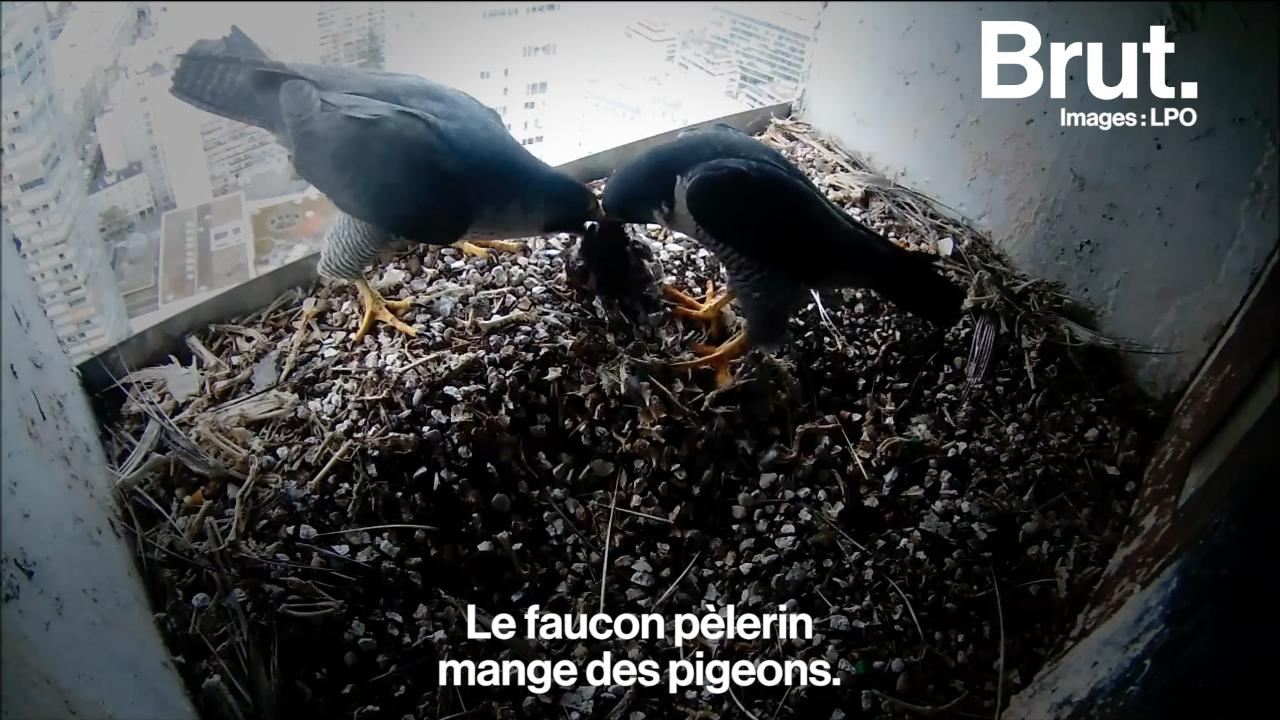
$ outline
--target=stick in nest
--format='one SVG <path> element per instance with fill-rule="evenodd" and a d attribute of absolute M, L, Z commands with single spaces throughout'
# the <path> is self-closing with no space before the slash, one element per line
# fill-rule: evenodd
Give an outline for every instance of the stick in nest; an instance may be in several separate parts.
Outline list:
<path fill-rule="evenodd" d="M 911 616 L 922 641 L 925 641 L 925 636 L 922 629 L 910 600 L 897 584 L 885 574 L 872 566 L 872 570 L 890 583 L 890 584 L 903 600 Z M 818 514 L 818 517 L 828 524 L 833 529 L 846 540 L 865 553 L 870 554 L 867 548 L 857 542 L 842 529 L 840 528 L 822 514 Z"/>
<path fill-rule="evenodd" d="M 989 568 L 992 577 L 993 587 L 995 593 L 997 606 L 1000 635 L 1000 651 L 998 667 L 999 671 L 994 717 L 999 720 L 1000 712 L 1003 696 L 1003 684 L 1005 672 L 1005 636 L 1002 603 L 998 588 L 998 582 L 993 568 Z"/>
<path fill-rule="evenodd" d="M 254 489 L 258 476 L 259 464 L 256 456 L 251 456 L 248 479 L 237 495 L 232 525 L 228 537 L 228 542 L 238 542 L 240 536 L 243 531 L 249 510 L 248 508 L 251 503 L 251 494 Z"/>
<path fill-rule="evenodd" d="M 310 481 L 309 485 L 318 485 L 332 470 L 338 463 L 347 459 L 344 457 L 353 444 L 351 440 L 346 440 L 343 445 L 339 449 L 321 469 L 314 478 Z"/>
<path fill-rule="evenodd" d="M 294 367 L 301 348 L 307 336 L 312 321 L 325 307 L 313 298 L 308 298 L 303 302 L 302 316 L 295 333 L 291 340 L 285 363 L 279 377 L 279 382 L 283 383 L 292 371 Z"/>
<path fill-rule="evenodd" d="M 740 701 L 734 693 L 732 687 L 728 687 L 728 693 L 735 704 L 745 716 L 751 720 L 759 720 L 758 716 L 757 716 L 746 708 L 744 704 Z"/>
<path fill-rule="evenodd" d="M 842 335 L 833 322 L 827 312 L 822 302 L 819 291 L 810 289 L 811 294 L 814 299 L 820 318 L 825 327 L 830 331 L 832 336 L 836 343 L 837 348 L 843 350 L 844 346 L 844 341 Z"/>
<path fill-rule="evenodd" d="M 616 508 L 616 500 L 618 489 L 621 483 L 624 472 L 620 472 L 615 481 L 615 486 L 611 499 L 611 510 L 606 533 L 605 546 L 602 563 L 601 586 L 600 613 L 604 613 L 607 585 L 607 581 L 611 543 L 611 538 Z"/>
<path fill-rule="evenodd" d="M 152 474 L 159 471 L 169 464 L 170 456 L 152 453 L 142 465 L 128 474 L 119 478 L 116 483 L 116 488 L 122 491 L 126 491 L 134 487 Z"/>
<path fill-rule="evenodd" d="M 530 311 L 516 311 L 506 315 L 496 316 L 488 320 L 476 320 L 475 324 L 485 333 L 498 328 L 511 324 L 519 322 L 523 322 L 527 323 L 536 321 L 538 316 L 534 313 Z"/>
<path fill-rule="evenodd" d="M 915 704 L 900 700 L 875 689 L 868 690 L 875 696 L 889 703 L 905 710 L 926 716 L 940 715 L 949 711 L 968 695 L 967 691 L 963 692 L 956 698 L 947 704 L 939 706 L 928 706 Z"/>
<path fill-rule="evenodd" d="M 682 572 L 652 606 L 651 611 L 656 612 L 667 599 L 673 594 L 675 590 L 687 575 L 701 556 L 701 552 L 698 552 Z"/>

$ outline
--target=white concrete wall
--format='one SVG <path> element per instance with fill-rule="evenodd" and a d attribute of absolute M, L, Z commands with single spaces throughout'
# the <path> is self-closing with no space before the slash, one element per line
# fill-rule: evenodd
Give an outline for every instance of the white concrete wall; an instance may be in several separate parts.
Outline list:
<path fill-rule="evenodd" d="M 151 610 L 121 528 L 111 521 L 110 480 L 95 421 L 67 355 L 62 352 L 6 228 L 1 242 L 3 336 L 0 348 L 2 404 L 0 484 L 4 485 L 0 527 L 3 593 L 0 616 L 3 627 L 0 669 L 0 717 L 15 719 L 63 717 L 176 720 L 196 717 L 151 616 Z"/>
<path fill-rule="evenodd" d="M 878 170 L 959 210 L 992 236 L 1025 271 L 1065 283 L 1071 294 L 1100 308 L 1105 330 L 1181 353 L 1131 358 L 1135 371 L 1148 389 L 1160 395 L 1183 388 L 1277 244 L 1277 95 L 1276 8 L 1274 4 L 1164 3 L 1123 4 L 969 3 L 830 3 L 821 21 L 811 74 L 800 108 L 805 118 L 869 160 Z M 1140 55 L 1140 97 L 1135 100 L 1096 101 L 1087 92 L 1084 58 L 1072 60 L 1065 101 L 1048 99 L 1049 42 L 1103 42 L 1107 82 L 1119 79 L 1119 42 L 1146 42 L 1151 24 L 1165 24 L 1176 49 L 1167 62 L 1169 82 L 1198 81 L 1199 97 L 1193 101 L 1158 101 L 1149 92 L 1146 55 Z M 1047 71 L 1041 93 L 1024 100 L 985 100 L 980 97 L 981 20 L 1023 20 L 1035 24 L 1046 37 L 1037 58 Z M 1058 111 L 1136 111 L 1165 106 L 1193 106 L 1200 117 L 1193 128 L 1060 128 Z M 1022 72 L 1012 67 L 1002 82 L 1017 83 Z M 1021 46 L 1015 38 L 1004 50 Z"/>

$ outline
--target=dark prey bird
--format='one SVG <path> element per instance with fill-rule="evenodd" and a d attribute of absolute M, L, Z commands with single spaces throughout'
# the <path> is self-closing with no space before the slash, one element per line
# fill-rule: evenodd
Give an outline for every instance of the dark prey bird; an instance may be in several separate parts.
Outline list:
<path fill-rule="evenodd" d="M 585 185 L 541 162 L 511 136 L 498 114 L 469 95 L 420 77 L 373 70 L 275 62 L 235 25 L 225 38 L 198 40 L 181 58 L 174 74 L 171 93 L 187 103 L 220 116 L 267 129 L 288 149 L 297 172 L 332 201 L 341 213 L 328 232 L 318 266 L 321 276 L 355 281 L 366 307 L 356 342 L 379 320 L 413 336 L 414 330 L 391 313 L 409 308 L 410 300 L 386 301 L 364 280 L 364 269 L 383 249 L 405 240 L 436 245 L 459 245 L 470 254 L 484 254 L 483 246 L 514 249 L 518 246 L 496 240 L 559 233 L 582 234 L 585 222 L 601 219 L 598 200 Z"/>
<path fill-rule="evenodd" d="M 730 382 L 729 362 L 752 346 L 772 348 L 783 342 L 790 316 L 804 305 L 811 290 L 855 287 L 872 289 L 902 309 L 947 327 L 960 318 L 964 294 L 931 266 L 936 256 L 903 249 L 846 214 L 780 153 L 726 124 L 686 132 L 624 164 L 608 179 L 602 199 L 606 217 L 632 223 L 656 223 L 694 239 L 714 253 L 727 269 L 730 290 L 717 296 L 709 283 L 707 297 L 701 302 L 669 286 L 662 289 L 679 303 L 676 313 L 718 326 L 721 308 L 736 296 L 748 328 L 717 347 L 698 347 L 699 359 L 674 364 L 677 369 L 714 366 L 721 386 Z"/>

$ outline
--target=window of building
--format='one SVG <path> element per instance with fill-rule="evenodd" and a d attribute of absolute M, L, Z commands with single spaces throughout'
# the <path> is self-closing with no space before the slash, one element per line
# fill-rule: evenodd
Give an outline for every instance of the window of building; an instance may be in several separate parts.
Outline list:
<path fill-rule="evenodd" d="M 483 79 L 489 79 L 490 75 L 489 71 L 481 71 L 480 74 L 480 78 Z"/>

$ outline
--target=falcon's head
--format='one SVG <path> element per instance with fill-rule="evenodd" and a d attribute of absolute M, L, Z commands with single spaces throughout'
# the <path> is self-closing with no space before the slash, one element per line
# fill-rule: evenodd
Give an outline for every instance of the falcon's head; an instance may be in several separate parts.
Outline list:
<path fill-rule="evenodd" d="M 674 187 L 673 180 L 682 158 L 667 145 L 654 149 L 616 169 L 606 182 L 602 203 L 602 208 L 607 218 L 629 223 L 646 224 L 664 224 L 674 205 Z"/>
<path fill-rule="evenodd" d="M 545 202 L 547 220 L 544 229 L 545 234 L 567 233 L 582 236 L 585 232 L 587 223 L 601 221 L 605 218 L 598 199 L 592 190 L 585 185 L 564 174 L 556 173 L 546 187 Z"/>

